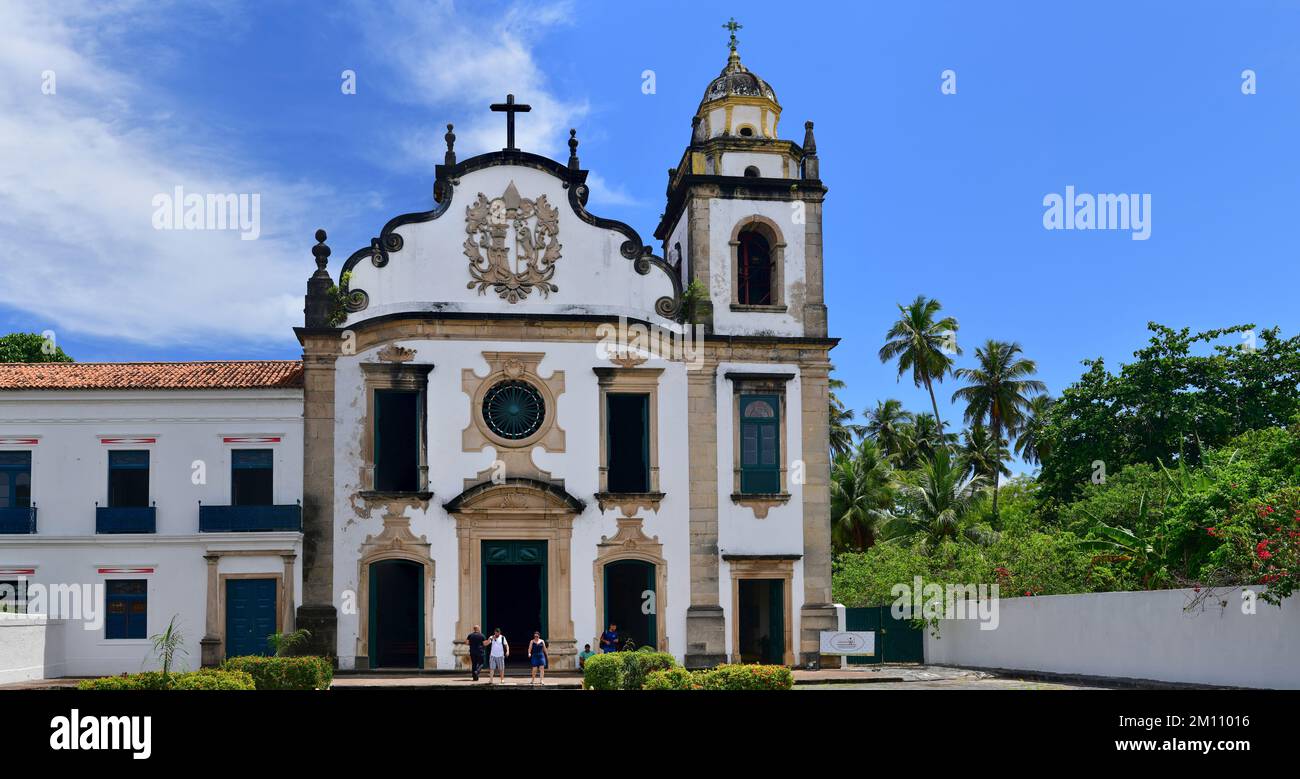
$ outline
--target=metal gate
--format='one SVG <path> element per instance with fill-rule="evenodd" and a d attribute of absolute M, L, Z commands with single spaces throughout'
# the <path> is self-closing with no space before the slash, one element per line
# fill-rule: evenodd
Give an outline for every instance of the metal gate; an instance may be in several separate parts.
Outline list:
<path fill-rule="evenodd" d="M 876 633 L 875 656 L 846 657 L 847 663 L 853 665 L 912 662 L 919 663 L 924 662 L 923 651 L 923 631 L 907 619 L 895 619 L 889 606 L 847 608 L 845 629 L 849 631 L 872 631 Z"/>

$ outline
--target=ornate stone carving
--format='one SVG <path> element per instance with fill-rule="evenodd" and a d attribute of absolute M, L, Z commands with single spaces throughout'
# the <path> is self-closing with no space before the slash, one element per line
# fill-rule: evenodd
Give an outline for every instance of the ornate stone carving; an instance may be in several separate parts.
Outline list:
<path fill-rule="evenodd" d="M 466 486 L 485 480 L 497 480 L 501 477 L 526 477 L 551 482 L 551 474 L 538 468 L 532 461 L 532 449 L 538 445 L 550 452 L 564 452 L 566 445 L 565 431 L 557 423 L 557 398 L 565 392 L 564 371 L 554 370 L 548 379 L 538 375 L 538 366 L 546 353 L 520 352 L 484 352 L 483 356 L 489 367 L 488 376 L 480 377 L 470 368 L 462 369 L 462 389 L 470 399 L 470 424 L 462 431 L 462 452 L 477 452 L 490 445 L 496 449 L 498 461 L 465 482 Z M 484 416 L 484 401 L 490 390 L 502 381 L 523 381 L 536 390 L 542 400 L 544 415 L 536 429 L 525 437 L 516 439 L 502 437 L 492 430 Z"/>
<path fill-rule="evenodd" d="M 415 350 L 399 346 L 395 344 L 391 344 L 379 350 L 376 354 L 377 358 L 382 361 L 399 363 L 408 362 L 414 359 Z"/>
<path fill-rule="evenodd" d="M 490 287 L 503 299 L 512 304 L 525 300 L 535 288 L 545 297 L 559 289 L 551 280 L 555 273 L 555 264 L 561 257 L 561 245 L 558 240 L 558 210 L 549 204 L 544 194 L 534 200 L 522 198 L 512 180 L 501 197 L 490 200 L 480 191 L 475 202 L 466 208 L 466 231 L 468 235 L 463 250 L 469 261 L 469 271 L 472 279 L 466 286 L 471 289 L 476 287 L 481 295 Z M 514 255 L 512 259 L 507 239 L 511 229 L 514 233 Z"/>

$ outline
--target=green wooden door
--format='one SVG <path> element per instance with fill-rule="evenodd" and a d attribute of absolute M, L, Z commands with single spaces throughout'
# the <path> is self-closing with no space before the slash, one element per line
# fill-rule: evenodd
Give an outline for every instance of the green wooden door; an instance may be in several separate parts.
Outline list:
<path fill-rule="evenodd" d="M 514 651 L 516 642 L 530 640 L 532 629 L 539 629 L 543 639 L 548 640 L 548 566 L 546 541 L 520 540 L 482 541 L 481 592 L 481 623 L 485 631 L 490 633 L 494 627 L 510 628 L 505 633 L 512 646 L 512 658 L 516 657 Z M 520 577 L 521 570 L 510 572 L 509 579 L 514 591 L 494 592 L 490 585 L 491 569 L 500 567 L 520 568 L 525 575 Z M 509 625 L 496 625 L 504 616 Z"/>
<path fill-rule="evenodd" d="M 880 608 L 876 607 L 846 608 L 846 622 L 845 626 L 847 631 L 874 631 L 876 635 L 876 654 L 872 656 L 850 656 L 845 658 L 848 665 L 871 665 L 883 662 L 880 650 Z"/>
<path fill-rule="evenodd" d="M 849 665 L 863 665 L 885 663 L 923 662 L 923 632 L 908 619 L 895 619 L 889 606 L 846 608 L 846 631 L 876 631 L 875 656 L 851 656 L 846 658 Z"/>

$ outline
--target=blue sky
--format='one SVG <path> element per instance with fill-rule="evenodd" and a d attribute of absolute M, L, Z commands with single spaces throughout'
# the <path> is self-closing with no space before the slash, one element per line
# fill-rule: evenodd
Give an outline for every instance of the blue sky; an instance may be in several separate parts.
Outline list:
<path fill-rule="evenodd" d="M 827 294 L 832 334 L 843 339 L 833 356 L 855 410 L 891 395 L 920 410 L 929 401 L 874 356 L 899 303 L 924 292 L 959 319 L 967 356 L 988 337 L 1020 341 L 1054 393 L 1079 376 L 1082 358 L 1101 356 L 1114 365 L 1145 343 L 1147 320 L 1199 329 L 1248 322 L 1297 332 L 1300 310 L 1289 299 L 1298 279 L 1295 203 L 1299 202 L 1300 4 L 1292 2 L 888 3 L 656 3 L 556 2 L 154 3 L 118 2 L 5 3 L 0 14 L 0 331 L 54 329 L 63 347 L 80 360 L 293 357 L 314 228 L 329 230 L 335 268 L 395 214 L 428 208 L 445 122 L 456 123 L 461 155 L 501 145 L 501 119 L 485 107 L 511 90 L 536 109 L 519 120 L 522 147 L 563 159 L 568 126 L 578 127 L 583 165 L 594 173 L 592 211 L 629 222 L 649 240 L 663 205 L 667 169 L 678 161 L 703 89 L 726 61 L 726 17 L 738 16 L 742 60 L 773 85 L 783 106 L 782 135 L 801 141 L 803 120 L 815 119 L 823 177 L 830 189 L 825 212 Z M 188 191 L 257 192 L 262 198 L 262 236 L 152 230 L 150 197 L 180 184 Z M 1043 196 L 1075 190 L 1151 194 L 1151 237 L 1137 242 L 1125 232 L 1048 231 L 1042 227 Z M 1256 71 L 1257 94 L 1242 94 L 1242 70 Z M 945 68 L 956 71 L 956 95 L 939 91 Z M 356 95 L 339 90 L 344 69 L 357 73 Z M 641 92 L 646 69 L 655 71 L 655 94 Z M 42 94 L 43 74 L 53 70 L 58 89 Z M 944 415 L 951 390 L 951 379 L 938 391 Z"/>

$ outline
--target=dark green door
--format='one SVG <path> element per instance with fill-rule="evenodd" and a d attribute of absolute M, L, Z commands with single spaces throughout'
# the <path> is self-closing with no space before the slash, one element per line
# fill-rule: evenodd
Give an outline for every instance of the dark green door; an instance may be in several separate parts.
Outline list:
<path fill-rule="evenodd" d="M 604 618 L 598 629 L 603 632 L 610 623 L 615 623 L 621 644 L 625 646 L 629 640 L 635 647 L 658 647 L 657 624 L 657 594 L 655 590 L 655 566 L 648 562 L 636 560 L 622 560 L 606 564 L 604 571 Z"/>
<path fill-rule="evenodd" d="M 368 620 L 369 632 L 369 661 L 372 668 L 392 667 L 423 668 L 425 635 L 424 628 L 424 605 L 423 566 L 412 561 L 402 560 L 381 560 L 370 565 L 369 576 Z"/>
<path fill-rule="evenodd" d="M 226 583 L 226 657 L 272 654 L 268 638 L 276 632 L 276 579 L 228 579 Z"/>
<path fill-rule="evenodd" d="M 923 663 L 923 632 L 907 619 L 895 619 L 889 606 L 846 608 L 846 631 L 875 631 L 875 656 L 849 656 L 846 661 L 851 665 L 910 662 Z"/>
<path fill-rule="evenodd" d="M 743 579 L 738 582 L 737 646 L 735 652 L 742 663 L 783 664 L 785 657 L 784 614 L 784 579 Z"/>
<path fill-rule="evenodd" d="M 548 640 L 547 541 L 482 541 L 481 597 L 482 601 L 482 628 L 488 636 L 497 628 L 501 629 L 512 650 L 507 662 L 527 663 L 527 647 L 534 631 L 539 631 L 544 639 Z"/>

